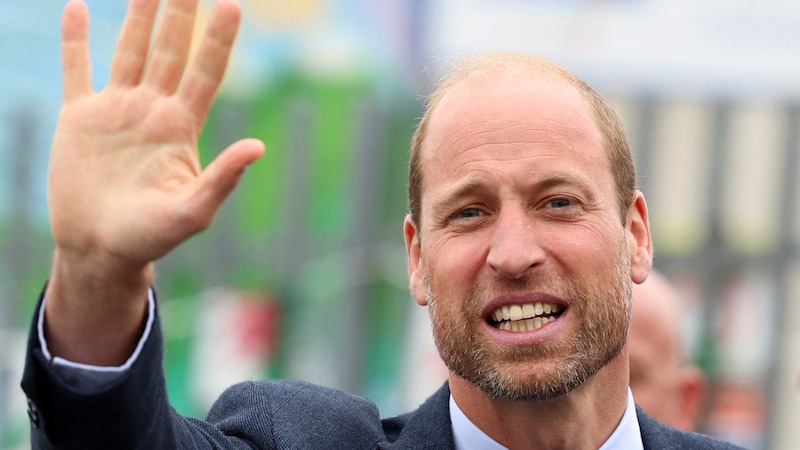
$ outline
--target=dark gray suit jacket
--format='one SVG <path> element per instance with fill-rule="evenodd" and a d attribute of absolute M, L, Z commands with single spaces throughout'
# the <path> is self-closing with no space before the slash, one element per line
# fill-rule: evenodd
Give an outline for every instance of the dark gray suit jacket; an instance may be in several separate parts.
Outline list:
<path fill-rule="evenodd" d="M 79 393 L 70 381 L 44 358 L 33 322 L 22 385 L 28 397 L 32 445 L 36 449 L 258 449 L 450 449 L 454 446 L 449 414 L 449 387 L 447 383 L 414 412 L 381 420 L 377 407 L 366 399 L 336 390 L 296 381 L 263 381 L 242 383 L 229 388 L 216 402 L 205 421 L 182 417 L 168 403 L 162 364 L 162 334 L 157 323 L 134 366 L 112 385 L 95 392 Z M 685 433 L 657 423 L 637 408 L 644 449 L 731 449 L 735 447 L 698 434 Z"/>

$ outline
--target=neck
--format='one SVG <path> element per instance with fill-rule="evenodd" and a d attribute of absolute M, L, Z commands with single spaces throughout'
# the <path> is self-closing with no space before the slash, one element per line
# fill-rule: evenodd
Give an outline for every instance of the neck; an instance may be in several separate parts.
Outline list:
<path fill-rule="evenodd" d="M 626 349 L 623 353 L 580 386 L 564 396 L 544 401 L 516 401 L 489 397 L 473 384 L 451 373 L 449 377 L 451 393 L 458 406 L 471 421 L 493 439 L 508 448 L 519 449 L 597 449 L 609 438 L 619 424 L 626 408 L 628 387 L 628 365 Z"/>

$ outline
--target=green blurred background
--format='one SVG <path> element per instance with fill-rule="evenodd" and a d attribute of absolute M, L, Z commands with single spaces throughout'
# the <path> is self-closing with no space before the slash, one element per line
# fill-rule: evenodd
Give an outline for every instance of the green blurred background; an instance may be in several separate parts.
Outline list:
<path fill-rule="evenodd" d="M 623 117 L 635 148 L 641 186 L 648 199 L 657 252 L 656 266 L 673 280 L 685 299 L 683 324 L 687 352 L 702 366 L 712 383 L 702 430 L 753 448 L 789 449 L 799 440 L 800 384 L 797 241 L 800 218 L 798 126 L 800 11 L 788 2 L 702 2 L 627 0 L 595 1 L 316 0 L 284 1 L 241 0 L 245 18 L 230 71 L 200 142 L 204 164 L 229 143 L 247 135 L 266 141 L 268 154 L 250 168 L 212 227 L 159 262 L 157 283 L 166 335 L 166 366 L 171 402 L 183 413 L 201 418 L 219 392 L 231 383 L 248 378 L 300 378 L 373 398 L 385 416 L 412 409 L 446 376 L 432 346 L 425 313 L 408 296 L 402 233 L 408 146 L 424 97 L 447 55 L 502 48 L 532 51 L 567 65 L 611 99 Z M 48 151 L 60 104 L 59 25 L 63 0 L 0 3 L 0 248 L 0 448 L 27 448 L 28 423 L 19 382 L 27 329 L 37 296 L 47 277 L 52 244 L 47 222 L 46 175 Z M 114 0 L 87 0 L 92 14 L 92 44 L 96 88 L 103 87 L 126 2 Z M 211 2 L 201 1 L 198 31 L 207 16 Z"/>

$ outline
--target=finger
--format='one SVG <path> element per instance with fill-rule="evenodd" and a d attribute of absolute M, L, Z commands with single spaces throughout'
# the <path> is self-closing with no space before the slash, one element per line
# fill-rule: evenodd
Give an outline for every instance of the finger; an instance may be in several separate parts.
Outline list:
<path fill-rule="evenodd" d="M 62 23 L 62 63 L 64 98 L 65 103 L 92 92 L 92 78 L 91 61 L 88 42 L 89 14 L 86 4 L 81 0 L 71 0 L 64 8 Z"/>
<path fill-rule="evenodd" d="M 140 82 L 147 58 L 153 26 L 158 8 L 159 0 L 133 0 L 128 8 L 112 63 L 109 81 L 109 85 L 122 86 L 134 86 Z"/>
<path fill-rule="evenodd" d="M 215 95 L 224 77 L 235 38 L 239 27 L 241 12 L 238 4 L 233 1 L 220 1 L 213 10 L 205 33 L 197 53 L 178 89 L 178 95 L 200 122 L 204 121 L 213 101 Z"/>
<path fill-rule="evenodd" d="M 186 64 L 190 47 L 195 16 L 198 0 L 169 0 L 155 43 L 145 70 L 143 82 L 161 92 L 170 94 L 175 91 Z"/>
<path fill-rule="evenodd" d="M 265 150 L 264 143 L 256 139 L 244 139 L 233 144 L 224 151 L 205 169 L 197 180 L 197 188 L 187 203 L 188 210 L 192 211 L 193 216 L 192 220 L 198 231 L 208 227 L 224 201 L 237 185 L 248 165 L 254 162 L 264 154 Z"/>

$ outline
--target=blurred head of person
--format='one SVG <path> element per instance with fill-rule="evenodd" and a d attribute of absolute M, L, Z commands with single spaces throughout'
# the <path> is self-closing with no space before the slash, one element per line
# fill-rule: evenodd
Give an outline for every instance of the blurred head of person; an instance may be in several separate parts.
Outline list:
<path fill-rule="evenodd" d="M 680 324 L 681 302 L 677 292 L 666 278 L 654 270 L 644 283 L 633 286 L 632 294 L 633 298 L 632 318 L 629 335 L 630 363 L 630 384 L 636 403 L 656 420 L 679 429 L 693 431 L 697 429 L 705 388 L 705 379 L 701 370 L 686 359 L 683 349 Z"/>

